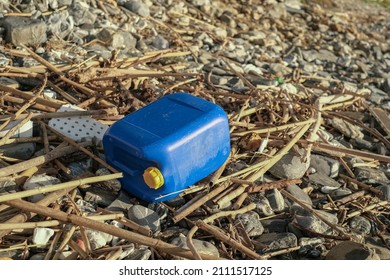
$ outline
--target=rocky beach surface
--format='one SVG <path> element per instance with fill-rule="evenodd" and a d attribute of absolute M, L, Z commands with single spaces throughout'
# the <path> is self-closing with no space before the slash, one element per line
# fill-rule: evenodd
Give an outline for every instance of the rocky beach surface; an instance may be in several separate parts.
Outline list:
<path fill-rule="evenodd" d="M 144 0 L 42 0 L 38 1 L 0 0 L 0 259 L 105 259 L 109 260 L 206 259 L 366 259 L 371 260 L 390 259 L 390 10 L 375 4 L 357 1 L 242 0 Z M 100 138 L 108 127 L 125 116 L 166 95 L 178 91 L 184 91 L 220 105 L 229 116 L 231 153 L 225 164 L 213 174 L 187 189 L 176 198 L 162 203 L 150 203 L 140 200 L 123 190 L 117 173 L 105 161 Z"/>

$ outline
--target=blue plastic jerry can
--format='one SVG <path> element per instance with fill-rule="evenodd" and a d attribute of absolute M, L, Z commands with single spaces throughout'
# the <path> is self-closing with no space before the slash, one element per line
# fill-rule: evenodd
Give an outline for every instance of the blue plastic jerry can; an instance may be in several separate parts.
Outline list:
<path fill-rule="evenodd" d="M 230 138 L 227 114 L 217 105 L 186 93 L 175 93 L 164 97 L 127 116 L 113 124 L 105 133 L 103 140 L 106 161 L 111 165 L 122 172 L 124 176 L 121 180 L 123 188 L 135 196 L 149 202 L 159 202 L 171 199 L 179 195 L 183 190 L 209 175 L 220 167 L 226 160 L 230 152 Z"/>

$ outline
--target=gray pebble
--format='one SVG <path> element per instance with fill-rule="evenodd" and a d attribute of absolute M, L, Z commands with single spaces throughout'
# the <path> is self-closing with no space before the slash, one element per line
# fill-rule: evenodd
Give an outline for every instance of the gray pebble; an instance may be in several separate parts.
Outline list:
<path fill-rule="evenodd" d="M 252 195 L 250 198 L 251 201 L 256 204 L 256 212 L 265 216 L 269 216 L 274 215 L 274 213 L 267 198 L 264 195 L 260 194 L 255 194 L 257 195 Z"/>
<path fill-rule="evenodd" d="M 315 174 L 310 174 L 308 177 L 309 181 L 317 185 L 325 186 L 329 186 L 336 189 L 340 187 L 341 185 L 340 183 L 323 173 L 313 173 Z"/>
<path fill-rule="evenodd" d="M 262 249 L 258 250 L 263 253 L 269 252 L 276 251 L 297 246 L 297 237 L 292 233 L 286 232 L 288 233 L 265 233 L 263 234 L 258 238 L 255 240 L 265 245 L 266 247 Z"/>
<path fill-rule="evenodd" d="M 158 35 L 154 37 L 152 43 L 153 46 L 158 49 L 161 50 L 169 48 L 169 43 L 163 36 L 159 35 Z"/>
<path fill-rule="evenodd" d="M 131 203 L 129 195 L 124 191 L 123 190 L 119 192 L 119 196 L 108 206 L 106 208 L 107 210 L 112 211 L 118 211 L 127 212 L 130 207 L 133 206 L 133 203 Z"/>
<path fill-rule="evenodd" d="M 53 185 L 61 183 L 61 182 L 58 178 L 50 176 L 43 174 L 39 174 L 41 175 L 35 175 L 31 177 L 25 182 L 23 186 L 23 190 L 29 190 L 36 189 L 41 187 Z M 44 198 L 46 194 L 39 194 L 31 196 L 27 197 L 28 201 L 29 201 L 34 203 Z"/>
<path fill-rule="evenodd" d="M 45 22 L 39 20 L 31 19 L 27 17 L 8 17 L 0 21 L 0 26 L 3 26 L 6 30 L 6 41 L 15 45 L 15 46 L 19 46 L 20 44 L 31 45 L 40 45 L 38 44 L 43 43 L 47 40 L 46 33 L 47 27 Z"/>
<path fill-rule="evenodd" d="M 331 125 L 336 129 L 338 130 L 344 135 L 349 138 L 362 138 L 365 136 L 364 135 L 361 128 L 358 126 L 347 122 L 340 118 L 333 118 L 331 121 Z"/>
<path fill-rule="evenodd" d="M 36 144 L 34 143 L 21 143 L 17 144 L 12 144 L 4 145 L 0 147 L 0 154 L 1 154 L 7 157 L 22 160 L 27 160 L 31 158 L 34 154 L 35 152 Z"/>
<path fill-rule="evenodd" d="M 382 184 L 386 185 L 390 183 L 387 177 L 384 172 L 378 169 L 371 168 L 365 167 L 356 167 L 355 170 L 356 179 L 362 182 L 364 182 L 368 184 Z"/>
<path fill-rule="evenodd" d="M 84 199 L 86 201 L 104 208 L 104 207 L 108 207 L 116 198 L 116 194 L 111 191 L 104 190 L 98 187 L 90 187 L 92 188 L 88 188 L 88 190 L 85 194 Z"/>
<path fill-rule="evenodd" d="M 313 215 L 312 214 L 308 214 L 300 215 L 302 214 L 299 214 L 295 215 L 294 219 L 297 224 L 303 228 L 313 232 L 320 233 L 330 234 L 332 233 L 332 229 L 324 222 Z M 323 211 L 317 210 L 316 212 L 326 219 L 328 221 L 331 223 L 336 225 L 338 221 L 337 217 L 334 215 Z"/>
<path fill-rule="evenodd" d="M 296 152 L 290 151 L 285 155 L 268 170 L 274 176 L 278 178 L 294 179 L 303 177 L 310 164 L 310 157 L 306 162 L 305 159 L 306 150 L 299 148 L 298 149 L 300 156 L 296 155 Z"/>
<path fill-rule="evenodd" d="M 133 248 L 132 252 L 125 257 L 124 260 L 147 260 L 150 258 L 151 254 L 151 250 L 145 247 L 144 248 L 134 249 Z"/>
<path fill-rule="evenodd" d="M 315 168 L 316 172 L 325 174 L 326 175 L 332 178 L 334 178 L 338 176 L 340 165 L 339 161 L 332 158 L 320 155 L 315 154 L 311 154 L 310 166 L 314 168 Z"/>
<path fill-rule="evenodd" d="M 133 49 L 136 47 L 137 43 L 137 39 L 128 32 L 120 31 L 119 32 L 115 32 L 112 36 L 111 41 L 111 46 L 116 49 L 124 48 Z"/>
<path fill-rule="evenodd" d="M 266 220 L 262 220 L 261 222 L 264 228 L 264 232 L 267 233 L 275 232 L 277 233 L 286 232 L 287 226 L 288 226 L 288 222 L 287 220 L 279 219 L 264 219 Z"/>
<path fill-rule="evenodd" d="M 285 208 L 285 203 L 284 198 L 278 189 L 272 189 L 266 193 L 266 196 L 269 202 L 272 209 L 276 212 L 280 212 L 284 210 Z"/>
<path fill-rule="evenodd" d="M 131 207 L 130 207 L 128 211 L 128 218 L 136 223 L 140 225 L 148 228 L 153 232 L 155 233 L 160 231 L 161 230 L 161 226 L 160 217 L 156 212 L 150 209 L 140 205 L 135 205 Z"/>
<path fill-rule="evenodd" d="M 390 201 L 390 186 L 388 185 L 381 185 L 377 188 L 382 192 L 381 199 L 386 201 Z"/>
<path fill-rule="evenodd" d="M 331 248 L 331 249 L 326 256 L 326 260 L 379 260 L 379 256 L 373 250 L 368 248 L 366 245 L 351 241 L 343 241 L 335 246 Z"/>
<path fill-rule="evenodd" d="M 290 193 L 292 195 L 297 199 L 308 204 L 308 205 L 312 205 L 312 201 L 308 194 L 304 192 L 301 188 L 296 185 L 291 185 L 286 188 L 286 191 Z"/>
<path fill-rule="evenodd" d="M 148 6 L 141 1 L 137 0 L 129 0 L 131 1 L 127 1 L 124 5 L 125 8 L 139 15 L 144 17 L 148 17 L 150 15 L 150 11 Z"/>
<path fill-rule="evenodd" d="M 237 219 L 240 220 L 244 227 L 246 231 L 250 237 L 257 236 L 261 235 L 264 231 L 264 229 L 260 221 L 260 217 L 259 216 L 256 212 L 250 211 L 249 212 L 242 214 L 237 215 Z"/>
<path fill-rule="evenodd" d="M 194 246 L 199 253 L 206 254 L 214 257 L 217 258 L 219 257 L 219 253 L 217 248 L 212 244 L 210 242 L 198 240 L 199 239 L 192 239 Z M 174 238 L 170 243 L 170 244 L 175 245 L 181 248 L 188 249 L 186 238 L 187 237 L 181 236 L 180 237 Z"/>
<path fill-rule="evenodd" d="M 95 250 L 103 247 L 111 241 L 112 237 L 112 235 L 99 231 L 88 229 L 87 228 L 86 232 L 92 249 Z"/>
<path fill-rule="evenodd" d="M 352 218 L 349 223 L 350 226 L 353 231 L 359 234 L 367 235 L 370 233 L 371 229 L 371 223 L 365 218 L 361 216 L 356 216 Z"/>

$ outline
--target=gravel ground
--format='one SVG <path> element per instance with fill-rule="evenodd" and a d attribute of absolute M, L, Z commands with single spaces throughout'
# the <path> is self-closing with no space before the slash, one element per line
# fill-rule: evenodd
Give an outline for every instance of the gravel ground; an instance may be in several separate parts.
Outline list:
<path fill-rule="evenodd" d="M 291 0 L 233 1 L 187 0 L 74 1 L 70 0 L 4 1 L 0 2 L 0 200 L 0 257 L 15 259 L 180 259 L 390 259 L 390 172 L 389 168 L 390 52 L 390 11 L 380 6 L 351 0 L 335 1 L 327 0 L 305 1 Z M 102 131 L 129 114 L 175 91 L 184 91 L 217 104 L 227 112 L 230 127 L 231 153 L 226 163 L 212 175 L 188 188 L 174 199 L 158 203 L 148 203 L 125 191 L 117 173 L 106 163 L 101 143 Z M 83 127 L 87 122 L 94 126 L 90 133 Z M 44 188 L 67 183 L 56 189 Z"/>

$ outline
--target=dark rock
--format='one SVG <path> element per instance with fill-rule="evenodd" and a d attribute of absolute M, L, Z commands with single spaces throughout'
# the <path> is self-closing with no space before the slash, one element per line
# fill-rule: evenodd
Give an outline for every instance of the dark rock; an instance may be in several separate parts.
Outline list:
<path fill-rule="evenodd" d="M 11 144 L 5 145 L 0 147 L 0 154 L 7 157 L 12 158 L 23 160 L 26 160 L 30 158 L 34 155 L 35 151 L 36 145 L 35 143 L 21 143 L 17 144 Z"/>
<path fill-rule="evenodd" d="M 115 193 L 102 189 L 99 187 L 92 187 L 90 188 L 89 188 L 84 197 L 85 201 L 96 204 L 97 205 L 104 208 L 104 207 L 108 207 L 114 200 L 115 202 L 116 197 Z"/>
<path fill-rule="evenodd" d="M 332 199 L 336 199 L 334 200 L 340 199 L 348 195 L 352 194 L 352 191 L 349 189 L 345 187 L 341 187 L 343 188 L 339 188 L 331 192 L 331 194 L 330 194 Z"/>
<path fill-rule="evenodd" d="M 271 232 L 277 233 L 286 232 L 287 226 L 288 226 L 288 222 L 287 220 L 279 219 L 264 219 L 266 220 L 262 220 L 261 222 L 264 228 L 264 232 L 267 233 L 273 233 Z"/>
<path fill-rule="evenodd" d="M 3 26 L 6 30 L 6 41 L 15 45 L 18 46 L 22 44 L 29 45 L 39 45 L 40 43 L 44 43 L 47 39 L 46 34 L 47 26 L 43 21 L 32 19 L 25 17 L 8 17 L 0 22 L 0 26 Z"/>
<path fill-rule="evenodd" d="M 178 196 L 165 202 L 166 205 L 170 207 L 178 207 L 182 205 L 186 202 L 184 198 L 182 196 Z"/>

